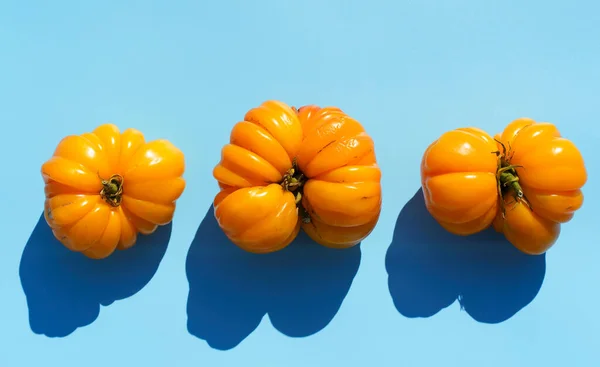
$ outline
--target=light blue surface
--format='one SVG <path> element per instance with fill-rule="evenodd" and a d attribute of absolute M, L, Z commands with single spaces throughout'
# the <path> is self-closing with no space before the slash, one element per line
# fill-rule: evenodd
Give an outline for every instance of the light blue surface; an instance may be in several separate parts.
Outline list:
<path fill-rule="evenodd" d="M 600 167 L 598 113 L 600 94 L 600 4 L 596 1 L 331 1 L 24 1 L 0 1 L 0 117 L 3 134 L 2 205 L 0 267 L 0 367 L 59 366 L 367 366 L 598 366 L 600 252 L 595 208 L 600 205 L 598 174 Z M 371 236 L 358 248 L 336 253 L 300 243 L 272 257 L 250 256 L 225 243 L 208 211 L 217 187 L 211 173 L 231 128 L 247 110 L 270 98 L 296 104 L 337 105 L 363 123 L 375 140 L 383 177 L 384 201 L 382 218 Z M 585 203 L 546 257 L 526 257 L 488 233 L 466 241 L 441 233 L 425 213 L 418 195 L 420 158 L 427 145 L 447 129 L 475 125 L 494 133 L 520 115 L 553 122 L 582 150 L 589 172 Z M 107 121 L 142 130 L 149 139 L 166 137 L 185 152 L 187 189 L 180 199 L 174 222 L 146 243 L 101 263 L 87 261 L 48 240 L 48 229 L 39 222 L 44 197 L 40 168 L 63 136 L 86 132 Z"/>

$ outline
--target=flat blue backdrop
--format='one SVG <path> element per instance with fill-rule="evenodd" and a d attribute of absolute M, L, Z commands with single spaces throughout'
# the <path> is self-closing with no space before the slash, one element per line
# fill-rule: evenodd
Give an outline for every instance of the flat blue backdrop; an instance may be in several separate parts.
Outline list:
<path fill-rule="evenodd" d="M 369 363 L 378 366 L 598 366 L 600 252 L 596 208 L 600 205 L 599 188 L 600 6 L 597 1 L 440 0 L 436 1 L 269 0 L 243 1 L 0 1 L 0 114 L 3 156 L 0 267 L 0 367 L 59 366 L 364 366 Z M 384 204 L 382 218 L 371 236 L 356 248 L 343 252 L 323 249 L 302 237 L 282 253 L 260 257 L 243 253 L 225 240 L 209 211 L 217 186 L 211 174 L 232 126 L 251 108 L 268 99 L 278 99 L 297 106 L 310 103 L 339 106 L 364 124 L 374 139 L 383 175 Z M 419 163 L 425 147 L 447 129 L 475 125 L 495 134 L 514 118 L 525 116 L 553 122 L 582 149 L 589 172 L 585 205 L 564 228 L 559 241 L 544 257 L 524 256 L 490 231 L 464 240 L 441 231 L 424 210 L 419 190 Z M 133 248 L 102 262 L 89 261 L 59 246 L 40 217 L 44 198 L 40 168 L 63 136 L 87 132 L 105 121 L 142 130 L 149 139 L 168 138 L 185 152 L 187 188 L 180 200 L 173 223 Z"/>

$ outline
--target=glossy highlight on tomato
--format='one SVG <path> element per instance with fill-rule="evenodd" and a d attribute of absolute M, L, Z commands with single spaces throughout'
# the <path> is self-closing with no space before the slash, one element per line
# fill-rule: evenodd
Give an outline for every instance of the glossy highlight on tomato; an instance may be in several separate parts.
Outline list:
<path fill-rule="evenodd" d="M 421 161 L 421 182 L 426 206 L 431 215 L 449 232 L 459 235 L 471 235 L 493 226 L 498 231 L 502 232 L 509 242 L 524 253 L 535 255 L 544 253 L 555 243 L 560 233 L 560 225 L 570 220 L 583 203 L 582 189 L 587 179 L 587 173 L 581 153 L 572 142 L 562 137 L 554 124 L 521 118 L 513 121 L 499 134 L 493 138 L 483 130 L 473 127 L 456 129 L 445 133 L 427 148 Z"/>
<path fill-rule="evenodd" d="M 67 136 L 60 141 L 51 158 L 42 165 L 41 171 L 45 186 L 44 216 L 55 237 L 66 247 L 94 259 L 106 258 L 117 249 L 124 250 L 135 245 L 138 234 L 150 235 L 158 226 L 168 224 L 173 218 L 176 201 L 184 191 L 186 183 L 183 177 L 185 166 L 183 153 L 169 141 L 162 139 L 147 142 L 142 132 L 130 128 L 121 133 L 115 124 L 103 124 L 92 132 Z"/>
<path fill-rule="evenodd" d="M 356 245 L 369 235 L 377 223 L 381 208 L 381 173 L 376 160 L 374 143 L 361 124 L 336 107 L 321 107 L 310 105 L 295 109 L 280 101 L 270 100 L 247 112 L 243 121 L 238 122 L 232 129 L 229 143 L 222 148 L 220 161 L 212 171 L 221 189 L 214 199 L 214 213 L 220 227 L 232 242 L 246 251 L 257 253 L 266 253 L 281 250 L 291 243 L 302 228 L 316 243 L 333 248 L 348 248 Z"/>

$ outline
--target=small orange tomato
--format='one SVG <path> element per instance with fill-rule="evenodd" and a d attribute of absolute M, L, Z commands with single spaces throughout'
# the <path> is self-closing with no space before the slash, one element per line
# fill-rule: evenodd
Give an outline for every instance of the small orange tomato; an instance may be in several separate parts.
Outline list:
<path fill-rule="evenodd" d="M 490 226 L 496 214 L 498 205 L 498 188 L 496 174 L 498 164 L 497 147 L 493 138 L 485 132 L 477 128 L 461 128 L 447 132 L 429 146 L 424 153 L 421 164 L 421 180 L 425 203 L 429 212 L 447 231 L 459 235 L 469 235 L 482 231 Z"/>
<path fill-rule="evenodd" d="M 257 253 L 266 253 L 280 250 L 292 242 L 301 228 L 318 244 L 335 248 L 346 248 L 356 245 L 369 235 L 377 223 L 381 208 L 381 173 L 376 161 L 374 143 L 360 123 L 335 107 L 306 106 L 297 110 L 281 102 L 270 100 L 247 112 L 244 119 L 233 127 L 229 143 L 222 148 L 220 161 L 212 172 L 221 189 L 214 199 L 215 216 L 221 228 L 231 241 L 246 251 Z"/>
<path fill-rule="evenodd" d="M 522 252 L 530 254 L 541 254 L 547 251 L 556 241 L 560 233 L 561 223 L 569 222 L 583 203 L 583 194 L 581 190 L 587 180 L 587 173 L 581 153 L 571 141 L 561 137 L 556 125 L 546 122 L 537 122 L 529 118 L 521 118 L 513 121 L 495 138 L 499 141 L 498 148 L 503 154 L 499 178 L 504 194 L 503 203 L 495 219 L 494 226 L 497 231 L 502 232 L 509 241 Z"/>
<path fill-rule="evenodd" d="M 159 225 L 168 224 L 173 218 L 175 203 L 185 189 L 184 170 L 184 154 L 167 140 L 157 140 L 146 142 L 142 133 L 134 129 L 127 129 L 122 134 L 114 124 L 105 124 L 96 128 L 93 132 L 67 136 L 60 141 L 51 158 L 42 165 L 41 171 L 45 185 L 45 206 L 44 215 L 56 238 L 66 247 L 94 259 L 106 258 L 117 249 L 127 249 L 135 244 L 138 234 L 152 234 Z"/>

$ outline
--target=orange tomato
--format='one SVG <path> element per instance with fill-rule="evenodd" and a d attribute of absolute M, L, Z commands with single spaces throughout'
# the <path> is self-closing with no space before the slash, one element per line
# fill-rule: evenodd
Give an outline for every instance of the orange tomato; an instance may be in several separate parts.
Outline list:
<path fill-rule="evenodd" d="M 66 247 L 94 259 L 106 258 L 117 249 L 127 249 L 135 244 L 138 234 L 152 234 L 159 225 L 165 225 L 171 221 L 175 210 L 175 202 L 185 189 L 184 170 L 184 154 L 167 140 L 146 141 L 142 133 L 134 129 L 127 129 L 122 134 L 114 124 L 105 124 L 96 128 L 93 132 L 68 136 L 62 139 L 56 148 L 52 157 L 42 165 L 41 171 L 45 185 L 45 206 L 44 215 L 56 238 Z"/>
<path fill-rule="evenodd" d="M 219 225 L 230 240 L 247 252 L 266 253 L 280 250 L 292 242 L 301 228 L 316 242 L 327 247 L 346 248 L 356 245 L 369 235 L 377 223 L 381 208 L 381 172 L 376 161 L 374 142 L 360 123 L 336 107 L 305 106 L 297 110 L 281 102 L 270 100 L 247 112 L 243 121 L 237 123 L 232 129 L 229 143 L 222 148 L 220 161 L 212 172 L 221 189 L 214 199 L 214 212 Z"/>
<path fill-rule="evenodd" d="M 541 254 L 547 251 L 556 241 L 560 233 L 561 224 L 570 221 L 583 203 L 583 194 L 581 190 L 587 180 L 587 173 L 582 155 L 573 142 L 562 137 L 555 125 L 547 122 L 537 122 L 529 118 L 522 118 L 512 121 L 496 138 L 499 142 L 498 147 L 505 155 L 505 166 L 513 166 L 513 174 L 507 176 L 502 184 L 508 190 L 503 199 L 503 206 L 495 218 L 494 226 L 497 231 L 502 232 L 515 247 L 528 254 Z"/>
<path fill-rule="evenodd" d="M 459 235 L 470 235 L 481 231 L 491 225 L 497 211 L 498 201 L 496 173 L 498 162 L 497 155 L 493 154 L 497 149 L 494 139 L 484 131 L 472 127 L 458 129 L 447 132 L 429 146 L 424 153 L 421 164 L 421 175 L 422 187 L 426 206 L 431 215 L 449 232 Z"/>
<path fill-rule="evenodd" d="M 426 149 L 421 164 L 421 180 L 426 207 L 433 217 L 449 232 L 459 235 L 470 235 L 481 231 L 493 225 L 496 230 L 503 233 L 509 242 L 526 254 L 542 254 L 556 242 L 560 232 L 560 224 L 570 220 L 583 203 L 583 196 L 581 189 L 588 178 L 581 153 L 572 142 L 561 137 L 555 125 L 548 123 L 538 123 L 531 119 L 521 118 L 510 123 L 502 133 L 493 138 L 485 132 L 476 128 L 462 128 L 446 132 Z"/>

